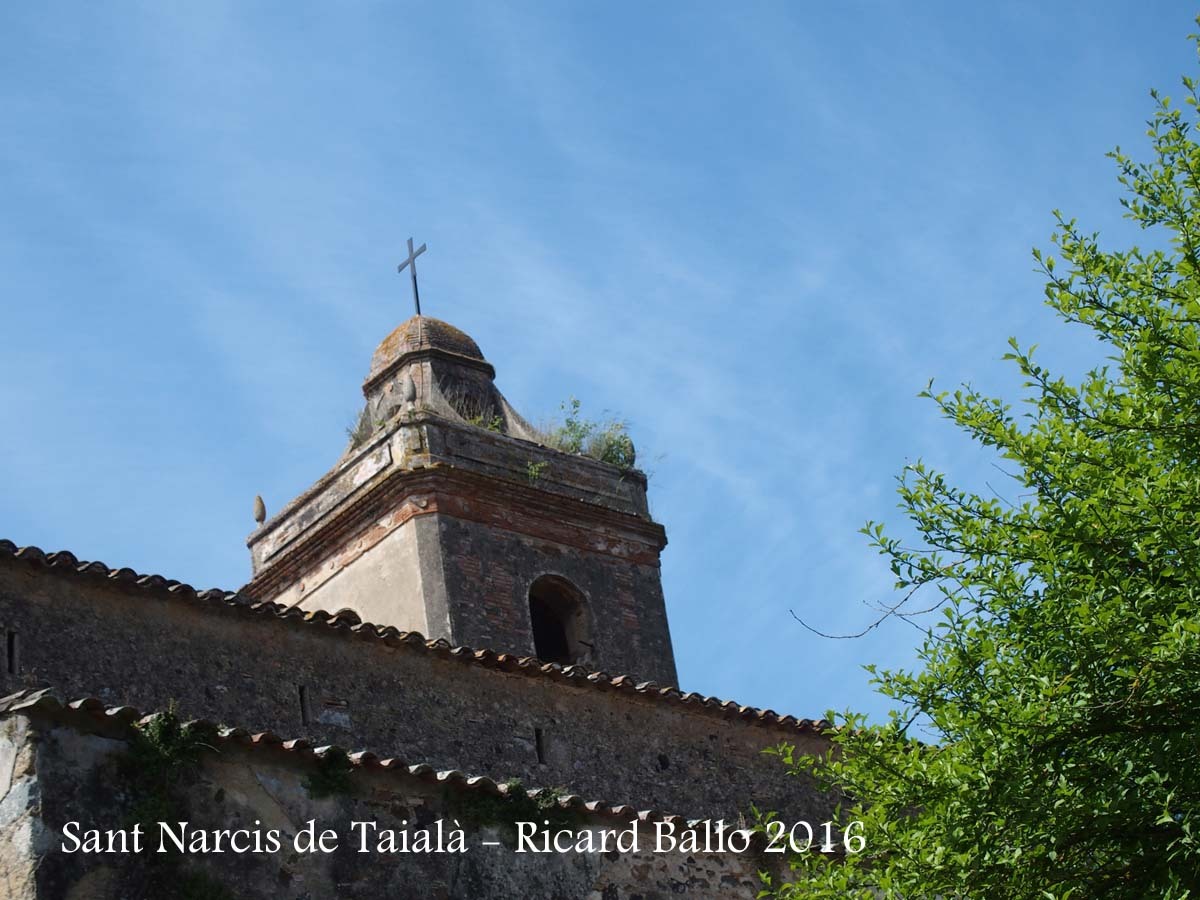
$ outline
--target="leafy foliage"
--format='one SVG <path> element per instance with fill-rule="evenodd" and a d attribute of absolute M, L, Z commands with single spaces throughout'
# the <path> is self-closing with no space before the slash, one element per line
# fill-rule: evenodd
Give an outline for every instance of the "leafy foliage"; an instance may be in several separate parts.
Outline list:
<path fill-rule="evenodd" d="M 119 773 L 134 801 L 129 813 L 130 825 L 139 824 L 150 848 L 155 846 L 159 823 L 189 819 L 185 790 L 196 778 L 203 752 L 212 751 L 215 734 L 212 726 L 193 722 L 182 722 L 172 707 L 139 723 L 130 734 L 128 750 L 118 760 Z M 233 900 L 235 894 L 201 869 L 186 867 L 184 857 L 169 843 L 167 852 L 161 854 L 149 849 L 142 852 L 142 867 L 125 872 L 132 895 L 160 897 L 166 900 L 192 900 L 199 897 L 208 900 Z"/>
<path fill-rule="evenodd" d="M 499 826 L 505 835 L 515 843 L 517 834 L 516 822 L 550 823 L 546 827 L 552 830 L 577 827 L 580 820 L 579 813 L 571 809 L 564 809 L 559 803 L 568 793 L 563 787 L 542 788 L 531 797 L 519 779 L 512 779 L 505 783 L 506 792 L 502 794 L 491 794 L 483 792 L 447 792 L 444 798 L 453 816 L 464 824 L 476 827 Z"/>
<path fill-rule="evenodd" d="M 353 767 L 348 755 L 340 749 L 331 748 L 318 758 L 312 772 L 302 782 L 310 796 L 316 799 L 348 794 L 351 789 Z"/>
<path fill-rule="evenodd" d="M 906 599 L 932 594 L 937 618 L 920 651 L 920 671 L 874 671 L 877 688 L 901 708 L 881 727 L 849 713 L 833 735 L 834 752 L 820 760 L 780 751 L 792 768 L 854 798 L 840 810 L 841 823 L 863 819 L 867 849 L 837 862 L 813 853 L 793 861 L 792 884 L 772 889 L 780 897 L 1033 898 L 1179 898 L 1200 896 L 1200 425 L 1200 149 L 1194 132 L 1200 100 L 1195 80 L 1185 79 L 1187 112 L 1158 95 L 1149 133 L 1154 157 L 1146 164 L 1114 151 L 1126 214 L 1158 249 L 1106 250 L 1074 221 L 1057 214 L 1057 257 L 1034 253 L 1045 275 L 1047 302 L 1063 319 L 1091 329 L 1109 358 L 1075 385 L 1049 371 L 1013 340 L 1007 357 L 1025 377 L 1025 414 L 968 386 L 950 393 L 925 393 L 953 423 L 1004 460 L 1016 485 L 1011 502 L 961 489 L 922 464 L 910 465 L 899 479 L 899 501 L 923 541 L 911 548 L 872 523 L 864 530 L 886 558 Z M 909 732 L 917 720 L 933 726 L 936 744 L 919 743 Z"/>
<path fill-rule="evenodd" d="M 628 433 L 628 424 L 621 420 L 611 419 L 599 422 L 586 419 L 581 416 L 581 405 L 578 399 L 572 398 L 561 406 L 562 418 L 561 422 L 539 429 L 539 437 L 546 446 L 568 453 L 585 455 L 625 470 L 633 469 L 636 459 L 634 445 Z"/>
<path fill-rule="evenodd" d="M 141 824 L 152 833 L 156 822 L 175 821 L 183 810 L 182 791 L 195 776 L 201 752 L 211 747 L 213 734 L 198 724 L 181 722 L 173 708 L 148 718 L 133 730 L 127 752 L 120 761 L 121 772 L 129 784 L 136 801 L 130 815 L 135 822 Z"/>
<path fill-rule="evenodd" d="M 481 413 L 467 418 L 468 423 L 474 426 L 496 433 L 504 433 L 504 418 L 498 414 L 493 413 L 486 415 Z"/>

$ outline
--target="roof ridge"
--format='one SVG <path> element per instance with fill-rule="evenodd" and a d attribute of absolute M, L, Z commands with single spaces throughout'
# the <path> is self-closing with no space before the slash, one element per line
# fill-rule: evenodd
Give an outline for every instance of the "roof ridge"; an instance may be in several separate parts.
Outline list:
<path fill-rule="evenodd" d="M 255 733 L 243 728 L 223 726 L 206 719 L 198 719 L 185 722 L 212 731 L 217 746 L 230 744 L 252 749 L 272 748 L 306 761 L 337 755 L 343 756 L 357 769 L 388 772 L 430 783 L 443 784 L 457 789 L 475 791 L 506 797 L 518 789 L 519 781 L 498 782 L 487 776 L 467 774 L 457 769 L 440 770 L 427 763 L 410 764 L 396 757 L 381 757 L 368 750 L 350 751 L 335 745 L 315 745 L 303 738 L 285 739 L 269 731 Z M 129 706 L 108 706 L 98 698 L 88 697 L 65 701 L 50 688 L 20 691 L 0 699 L 0 718 L 16 715 L 43 715 L 67 721 L 73 728 L 84 722 L 99 723 L 128 733 L 139 723 L 162 712 L 143 713 Z M 554 801 L 562 809 L 586 811 L 593 814 L 643 822 L 670 821 L 681 824 L 702 820 L 687 820 L 676 814 L 653 809 L 639 810 L 628 804 L 615 804 L 597 800 L 586 800 L 577 794 L 563 794 Z M 545 787 L 521 788 L 530 799 L 554 788 Z"/>
<path fill-rule="evenodd" d="M 617 690 L 658 702 L 665 702 L 694 712 L 741 720 L 746 723 L 819 734 L 830 727 L 826 720 L 782 715 L 771 709 L 758 708 L 647 681 L 639 681 L 629 675 L 589 670 L 580 666 L 545 663 L 535 657 L 519 656 L 505 652 L 452 645 L 444 639 L 429 639 L 421 633 L 360 621 L 358 614 L 332 614 L 322 610 L 305 611 L 268 601 L 255 601 L 238 593 L 218 589 L 198 590 L 185 583 L 152 574 L 142 574 L 128 568 L 113 569 L 103 563 L 82 561 L 68 551 L 46 552 L 35 546 L 18 547 L 12 540 L 0 539 L 0 558 L 7 557 L 44 567 L 58 574 L 108 580 L 119 585 L 146 589 L 181 599 L 219 602 L 247 613 L 313 626 L 325 626 L 325 633 L 338 633 L 422 650 L 495 669 L 604 690 Z"/>

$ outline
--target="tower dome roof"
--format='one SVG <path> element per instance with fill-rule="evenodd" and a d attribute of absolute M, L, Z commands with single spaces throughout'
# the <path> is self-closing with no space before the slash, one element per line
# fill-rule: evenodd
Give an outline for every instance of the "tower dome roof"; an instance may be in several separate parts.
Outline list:
<path fill-rule="evenodd" d="M 427 350 L 437 350 L 485 363 L 484 356 L 475 341 L 463 331 L 441 320 L 425 316 L 414 316 L 400 325 L 381 342 L 373 354 L 369 378 L 375 376 L 407 354 Z"/>

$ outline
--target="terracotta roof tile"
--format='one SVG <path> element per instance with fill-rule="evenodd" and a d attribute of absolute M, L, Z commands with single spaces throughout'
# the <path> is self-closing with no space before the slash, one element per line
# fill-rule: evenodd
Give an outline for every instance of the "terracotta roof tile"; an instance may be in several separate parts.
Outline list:
<path fill-rule="evenodd" d="M 383 339 L 373 354 L 368 380 L 398 361 L 408 354 L 424 350 L 437 350 L 482 362 L 484 357 L 476 342 L 460 329 L 441 320 L 426 316 L 414 316 L 401 324 Z"/>
<path fill-rule="evenodd" d="M 829 727 L 826 721 L 795 717 L 698 694 L 650 682 L 637 682 L 629 676 L 590 671 L 576 665 L 566 666 L 502 652 L 452 645 L 444 639 L 429 640 L 419 633 L 366 622 L 351 623 L 349 617 L 334 615 L 322 610 L 306 611 L 269 602 L 254 601 L 236 593 L 214 589 L 199 591 L 189 585 L 157 575 L 142 575 L 128 568 L 112 569 L 100 562 L 80 562 L 73 554 L 63 551 L 48 554 L 36 547 L 19 547 L 11 541 L 0 539 L 0 558 L 9 557 L 47 568 L 59 574 L 105 580 L 190 601 L 219 604 L 244 610 L 247 614 L 277 619 L 349 638 L 354 637 L 403 646 L 485 667 L 601 690 L 615 690 L 649 700 L 660 702 L 719 717 L 740 719 L 749 723 L 819 734 Z"/>

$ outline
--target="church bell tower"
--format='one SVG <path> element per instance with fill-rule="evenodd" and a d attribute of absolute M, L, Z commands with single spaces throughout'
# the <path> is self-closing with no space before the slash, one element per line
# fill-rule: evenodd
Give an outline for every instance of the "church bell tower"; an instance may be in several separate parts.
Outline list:
<path fill-rule="evenodd" d="M 253 574 L 243 593 L 256 600 L 345 615 L 477 649 L 483 648 L 675 686 L 676 674 L 660 578 L 660 554 L 666 543 L 665 531 L 648 513 L 645 474 L 548 447 L 494 386 L 495 371 L 470 336 L 443 321 L 421 315 L 416 286 L 415 257 L 410 240 L 409 255 L 417 314 L 392 331 L 376 349 L 363 388 L 367 406 L 349 448 L 331 470 L 249 537 Z"/>

